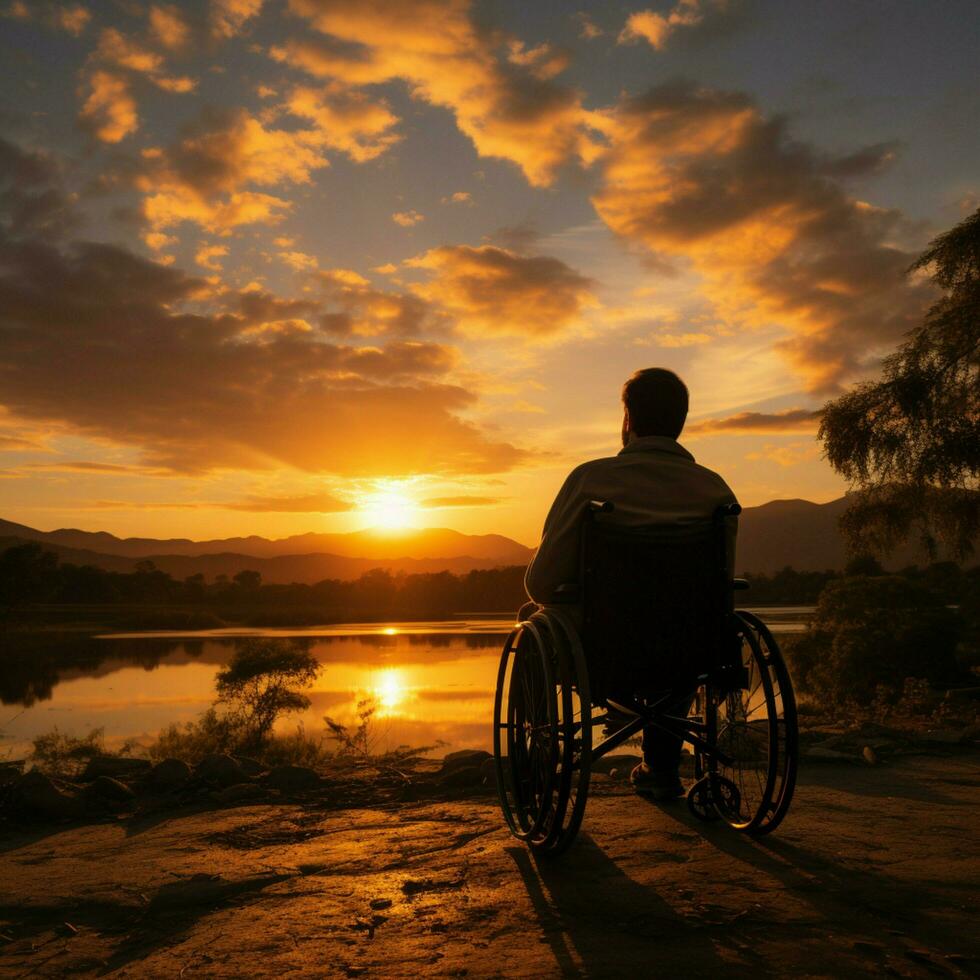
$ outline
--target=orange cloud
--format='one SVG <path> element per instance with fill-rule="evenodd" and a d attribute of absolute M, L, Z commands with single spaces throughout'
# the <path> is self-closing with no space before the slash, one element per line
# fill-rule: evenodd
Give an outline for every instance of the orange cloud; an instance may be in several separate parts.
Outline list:
<path fill-rule="evenodd" d="M 405 212 L 397 212 L 392 214 L 391 220 L 402 227 L 411 227 L 424 221 L 424 216 L 413 209 Z"/>
<path fill-rule="evenodd" d="M 97 138 L 107 143 L 118 143 L 138 128 L 139 122 L 136 103 L 130 93 L 127 82 L 119 76 L 103 70 L 96 70 L 90 74 L 87 80 L 88 93 L 81 110 L 80 117 L 83 124 L 92 131 Z"/>
<path fill-rule="evenodd" d="M 816 433 L 819 425 L 820 411 L 795 408 L 773 413 L 745 412 L 722 418 L 708 419 L 686 425 L 685 435 L 745 434 L 768 433 L 794 433 L 803 431 Z"/>
<path fill-rule="evenodd" d="M 322 328 L 330 333 L 343 336 L 359 336 L 370 337 L 388 334 L 410 336 L 432 331 L 446 325 L 444 315 L 418 296 L 373 288 L 368 280 L 351 270 L 335 269 L 322 272 L 318 277 L 328 309 L 319 317 Z"/>
<path fill-rule="evenodd" d="M 813 391 L 829 392 L 892 344 L 918 320 L 927 299 L 927 289 L 903 279 L 913 256 L 892 243 L 902 228 L 901 216 L 854 200 L 834 177 L 843 161 L 823 159 L 807 146 L 788 140 L 783 120 L 766 119 L 745 95 L 674 83 L 625 101 L 606 116 L 605 124 L 611 146 L 603 162 L 602 184 L 592 200 L 598 214 L 615 233 L 642 244 L 659 257 L 688 259 L 705 280 L 707 293 L 724 323 L 745 328 L 775 323 L 786 327 L 789 336 L 779 347 Z M 846 158 L 845 171 L 878 166 L 881 153 Z"/>
<path fill-rule="evenodd" d="M 487 473 L 505 470 L 521 462 L 525 453 L 460 417 L 475 403 L 476 395 L 448 381 L 457 353 L 444 345 L 404 340 L 368 347 L 328 343 L 319 331 L 265 330 L 261 327 L 308 313 L 312 301 L 285 301 L 262 293 L 221 294 L 226 308 L 201 311 L 202 282 L 116 247 L 82 242 L 63 250 L 37 239 L 0 241 L 0 373 L 5 380 L 0 397 L 11 418 L 61 423 L 69 431 L 141 448 L 145 465 L 185 473 L 224 467 L 260 469 L 280 465 L 348 476 Z"/>
<path fill-rule="evenodd" d="M 491 506 L 500 502 L 502 498 L 485 496 L 465 495 L 434 497 L 423 500 L 420 505 L 424 508 L 433 509 L 484 506 Z"/>
<path fill-rule="evenodd" d="M 231 38 L 241 33 L 248 22 L 259 14 L 263 5 L 263 0 L 211 0 L 210 9 L 210 18 L 212 34 L 218 38 Z"/>
<path fill-rule="evenodd" d="M 674 7 L 664 14 L 649 10 L 636 11 L 629 16 L 625 26 L 618 39 L 620 44 L 646 40 L 654 49 L 661 51 L 665 49 L 670 38 L 678 31 L 690 32 L 729 12 L 732 5 L 728 0 L 678 0 Z"/>
<path fill-rule="evenodd" d="M 220 272 L 222 268 L 221 264 L 215 260 L 228 255 L 228 247 L 220 245 L 209 245 L 202 243 L 195 255 L 195 262 L 201 267 L 214 272 Z"/>
<path fill-rule="evenodd" d="M 294 88 L 285 101 L 285 108 L 294 116 L 306 119 L 314 124 L 322 146 L 344 153 L 357 163 L 374 159 L 400 140 L 400 136 L 389 131 L 398 121 L 383 101 L 371 101 L 363 94 L 337 85 L 319 89 L 300 86 Z"/>
<path fill-rule="evenodd" d="M 188 40 L 190 32 L 189 28 L 178 8 L 170 4 L 164 5 L 155 5 L 150 8 L 149 17 L 150 31 L 159 43 L 167 49 L 176 49 L 182 47 Z"/>
<path fill-rule="evenodd" d="M 335 513 L 353 510 L 355 505 L 326 493 L 320 493 L 302 496 L 252 496 L 243 501 L 217 504 L 213 506 L 236 510 L 250 512 L 315 513 Z"/>
<path fill-rule="evenodd" d="M 804 443 L 796 442 L 784 446 L 766 445 L 762 451 L 747 454 L 745 458 L 751 461 L 767 460 L 785 468 L 789 468 L 818 457 L 821 451 L 821 447 L 814 443 Z"/>
<path fill-rule="evenodd" d="M 478 334 L 547 335 L 556 333 L 576 322 L 584 308 L 594 305 L 593 282 L 556 258 L 541 256 L 524 256 L 486 244 L 480 247 L 447 246 L 434 249 L 409 261 L 407 265 L 432 273 L 430 281 L 413 287 L 417 295 L 439 306 L 455 319 L 462 330 Z"/>
<path fill-rule="evenodd" d="M 376 85 L 400 78 L 407 82 L 414 97 L 451 110 L 461 131 L 471 139 L 479 154 L 516 162 L 533 185 L 550 184 L 558 167 L 569 158 L 592 159 L 596 150 L 588 131 L 588 118 L 577 91 L 555 84 L 551 77 L 565 66 L 565 56 L 544 45 L 529 50 L 508 35 L 478 26 L 471 17 L 468 0 L 290 0 L 290 11 L 307 19 L 324 39 L 293 39 L 269 52 L 277 60 L 352 86 Z"/>

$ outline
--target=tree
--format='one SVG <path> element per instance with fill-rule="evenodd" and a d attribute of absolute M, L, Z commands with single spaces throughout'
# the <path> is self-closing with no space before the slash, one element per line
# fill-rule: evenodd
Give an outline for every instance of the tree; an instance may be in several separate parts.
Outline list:
<path fill-rule="evenodd" d="M 262 577 L 258 571 L 250 570 L 242 570 L 233 576 L 233 581 L 244 591 L 253 592 L 258 590 L 261 585 Z"/>
<path fill-rule="evenodd" d="M 819 434 L 831 465 L 859 491 L 842 519 L 842 527 L 855 551 L 884 555 L 917 531 L 932 555 L 939 540 L 961 558 L 971 554 L 980 524 L 980 245 L 980 211 L 934 240 L 909 271 L 931 270 L 931 278 L 944 293 L 895 353 L 884 361 L 882 380 L 863 384 L 825 405 Z"/>
<path fill-rule="evenodd" d="M 855 703 L 867 706 L 882 689 L 894 700 L 901 694 L 907 677 L 938 683 L 953 681 L 959 672 L 955 654 L 961 626 L 958 616 L 944 604 L 944 600 L 922 585 L 897 576 L 856 576 L 833 580 L 823 589 L 808 633 L 792 647 L 793 673 L 802 691 L 813 694 L 833 704 Z"/>
<path fill-rule="evenodd" d="M 0 605 L 14 608 L 48 600 L 56 591 L 58 583 L 58 558 L 56 554 L 45 550 L 35 541 L 8 548 L 0 554 Z"/>
<path fill-rule="evenodd" d="M 300 691 L 312 685 L 321 667 L 314 656 L 300 645 L 281 641 L 256 639 L 247 641 L 234 655 L 228 666 L 216 675 L 218 703 L 230 704 L 231 723 L 242 732 L 242 748 L 258 747 L 266 740 L 279 714 L 304 710 L 310 706 L 310 699 Z"/>

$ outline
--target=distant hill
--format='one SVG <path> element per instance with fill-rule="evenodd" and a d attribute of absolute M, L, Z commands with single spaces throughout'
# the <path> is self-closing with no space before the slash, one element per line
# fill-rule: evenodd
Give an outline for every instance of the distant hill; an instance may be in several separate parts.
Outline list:
<path fill-rule="evenodd" d="M 821 504 L 800 499 L 778 500 L 742 510 L 739 526 L 737 567 L 740 572 L 771 574 L 789 565 L 798 570 L 817 571 L 842 569 L 848 560 L 844 540 L 838 528 L 838 520 L 849 504 L 845 497 Z M 887 569 L 896 570 L 916 564 L 927 565 L 931 560 L 924 549 L 915 544 L 906 544 L 895 551 L 883 564 Z M 939 559 L 950 556 L 939 553 Z"/>
<path fill-rule="evenodd" d="M 307 533 L 280 539 L 271 539 L 255 536 L 195 541 L 184 539 L 121 538 L 105 532 L 91 532 L 74 529 L 62 529 L 46 532 L 0 519 L 0 537 L 14 537 L 109 555 L 144 558 L 161 555 L 192 556 L 232 553 L 263 558 L 321 553 L 335 556 L 389 560 L 401 558 L 429 559 L 468 558 L 485 560 L 493 564 L 517 564 L 528 561 L 533 550 L 498 534 L 468 535 L 454 530 L 438 528 L 391 531 L 364 530 L 338 534 Z"/>
<path fill-rule="evenodd" d="M 63 562 L 92 565 L 115 571 L 132 571 L 139 560 L 151 559 L 157 567 L 180 579 L 201 572 L 209 579 L 221 574 L 231 576 L 244 569 L 258 570 L 269 583 L 314 582 L 327 578 L 354 579 L 372 568 L 383 567 L 396 572 L 417 573 L 447 570 L 459 575 L 478 568 L 527 564 L 534 551 L 502 535 L 468 535 L 444 528 L 394 532 L 360 531 L 347 534 L 305 534 L 273 540 L 255 536 L 196 542 L 186 539 L 119 538 L 108 533 L 63 529 L 46 532 L 0 519 L 0 550 L 23 541 L 37 541 L 58 554 Z M 774 501 L 744 509 L 740 521 L 737 567 L 739 572 L 771 574 L 788 565 L 800 570 L 841 569 L 846 562 L 845 546 L 836 523 L 848 504 L 844 497 L 821 505 L 800 499 Z M 893 556 L 887 567 L 896 568 L 929 560 L 915 547 L 904 547 Z"/>
<path fill-rule="evenodd" d="M 525 563 L 529 560 L 496 562 L 467 556 L 448 558 L 396 558 L 392 559 L 351 557 L 322 553 L 287 555 L 266 558 L 230 553 L 195 555 L 148 555 L 141 558 L 102 554 L 94 551 L 70 548 L 35 538 L 0 536 L 0 551 L 33 539 L 57 555 L 63 563 L 94 566 L 117 572 L 133 572 L 140 561 L 148 560 L 178 580 L 202 572 L 209 581 L 222 574 L 232 577 L 240 571 L 248 569 L 260 572 L 264 582 L 277 584 L 312 583 L 326 579 L 355 579 L 373 568 L 385 568 L 393 572 L 422 573 L 449 571 L 455 574 L 464 574 L 475 569 Z"/>

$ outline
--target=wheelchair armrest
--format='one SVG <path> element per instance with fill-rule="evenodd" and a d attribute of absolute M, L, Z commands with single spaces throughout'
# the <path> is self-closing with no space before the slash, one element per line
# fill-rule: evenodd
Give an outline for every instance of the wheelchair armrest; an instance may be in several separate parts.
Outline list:
<path fill-rule="evenodd" d="M 750 583 L 745 578 L 736 578 L 732 580 L 732 589 L 735 591 L 746 590 L 750 588 Z"/>
<path fill-rule="evenodd" d="M 551 601 L 556 604 L 570 604 L 579 602 L 581 593 L 580 586 L 576 583 L 563 583 L 556 588 L 552 596 Z"/>

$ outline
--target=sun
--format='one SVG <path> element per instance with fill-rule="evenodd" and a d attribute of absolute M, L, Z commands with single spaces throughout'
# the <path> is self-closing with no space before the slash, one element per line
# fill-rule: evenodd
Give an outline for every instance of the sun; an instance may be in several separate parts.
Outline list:
<path fill-rule="evenodd" d="M 418 516 L 419 507 L 417 503 L 405 493 L 395 489 L 385 489 L 372 494 L 365 499 L 361 507 L 362 512 L 374 526 L 390 530 L 398 530 L 415 526 Z"/>

